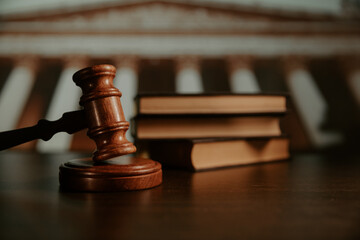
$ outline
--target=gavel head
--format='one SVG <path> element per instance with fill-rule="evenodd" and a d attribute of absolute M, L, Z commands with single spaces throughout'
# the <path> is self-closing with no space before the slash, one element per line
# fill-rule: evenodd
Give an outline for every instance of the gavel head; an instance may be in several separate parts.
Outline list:
<path fill-rule="evenodd" d="M 125 119 L 120 99 L 122 94 L 113 84 L 113 78 L 115 77 L 116 69 L 114 66 L 105 64 L 86 68 L 79 71 L 74 74 L 73 77 L 75 84 L 81 88 L 83 94 L 80 100 L 80 105 L 83 106 L 85 113 L 89 130 L 88 131 L 88 136 L 95 141 L 97 148 L 93 156 L 93 160 L 97 162 L 118 156 L 134 153 L 136 150 L 135 146 L 127 140 L 125 134 L 129 127 L 129 123 Z"/>

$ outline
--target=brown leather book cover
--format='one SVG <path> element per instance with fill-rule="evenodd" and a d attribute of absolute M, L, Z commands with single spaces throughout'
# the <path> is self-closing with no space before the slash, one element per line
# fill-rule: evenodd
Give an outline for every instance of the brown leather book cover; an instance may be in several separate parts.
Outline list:
<path fill-rule="evenodd" d="M 159 139 L 166 138 L 198 138 L 229 137 L 246 137 L 269 136 L 281 136 L 280 122 L 280 118 L 278 114 L 269 114 L 264 116 L 248 115 L 201 115 L 170 115 L 152 116 L 138 115 L 131 124 L 133 129 L 132 134 L 139 139 L 150 139 L 155 138 Z"/>
<path fill-rule="evenodd" d="M 216 94 L 206 93 L 208 94 L 141 94 L 136 97 L 137 108 L 138 114 L 160 114 L 158 115 L 167 114 L 246 114 L 269 113 L 281 113 L 286 111 L 287 95 L 283 94 L 236 94 L 232 93 Z"/>
<path fill-rule="evenodd" d="M 182 168 L 195 171 L 243 165 L 276 161 L 288 159 L 290 157 L 289 148 L 289 139 L 285 136 L 277 136 L 273 137 L 239 138 L 227 138 L 183 139 L 158 139 L 137 141 L 138 148 L 143 151 L 146 149 L 152 159 L 161 162 L 164 166 Z"/>

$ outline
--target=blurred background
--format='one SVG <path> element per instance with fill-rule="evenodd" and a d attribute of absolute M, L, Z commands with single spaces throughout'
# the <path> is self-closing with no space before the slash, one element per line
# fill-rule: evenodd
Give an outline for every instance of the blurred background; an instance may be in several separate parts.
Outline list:
<path fill-rule="evenodd" d="M 81 91 L 71 80 L 74 73 L 84 67 L 102 63 L 114 64 L 118 71 L 114 84 L 123 92 L 122 103 L 127 120 L 135 115 L 133 100 L 137 93 L 208 93 L 212 92 L 241 93 L 289 93 L 289 111 L 282 124 L 283 129 L 291 138 L 291 149 L 296 150 L 321 149 L 337 146 L 344 146 L 355 150 L 359 144 L 360 124 L 360 0 L 354 0 L 187 0 L 166 0 L 160 1 L 132 0 L 45 0 L 21 1 L 0 0 L 0 131 L 35 125 L 40 118 L 56 120 L 66 111 L 77 110 Z M 16 149 L 46 152 L 74 150 L 91 151 L 95 146 L 86 136 L 86 130 L 73 135 L 58 134 L 50 142 L 34 141 L 17 147 Z"/>

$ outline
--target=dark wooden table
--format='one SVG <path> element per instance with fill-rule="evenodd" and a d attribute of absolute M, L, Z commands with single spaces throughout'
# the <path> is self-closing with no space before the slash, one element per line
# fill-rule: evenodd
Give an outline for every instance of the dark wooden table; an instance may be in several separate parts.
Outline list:
<path fill-rule="evenodd" d="M 144 191 L 109 193 L 65 193 L 59 191 L 58 180 L 58 168 L 61 163 L 80 156 L 73 154 L 42 155 L 17 152 L 1 152 L 0 160 L 0 239 L 190 239 L 360 239 L 360 154 L 329 154 L 311 153 L 295 154 L 291 161 L 241 167 L 195 173 L 173 170 L 164 170 L 164 182 L 162 186 Z"/>

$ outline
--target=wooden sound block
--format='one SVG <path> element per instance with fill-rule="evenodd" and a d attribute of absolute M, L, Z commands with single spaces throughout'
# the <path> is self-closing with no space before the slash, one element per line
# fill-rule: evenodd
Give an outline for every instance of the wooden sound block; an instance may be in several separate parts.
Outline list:
<path fill-rule="evenodd" d="M 61 190 L 68 191 L 108 192 L 115 191 L 122 191 L 148 189 L 160 185 L 162 182 L 162 175 L 161 164 L 150 159 L 130 157 L 131 156 L 121 156 L 99 162 L 95 162 L 90 158 L 74 160 L 63 164 L 60 167 L 59 177 Z"/>

